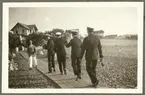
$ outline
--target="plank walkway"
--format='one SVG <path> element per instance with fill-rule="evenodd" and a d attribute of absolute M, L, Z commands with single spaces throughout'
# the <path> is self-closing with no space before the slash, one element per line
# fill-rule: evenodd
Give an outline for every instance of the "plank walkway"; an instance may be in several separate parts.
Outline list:
<path fill-rule="evenodd" d="M 76 81 L 76 75 L 75 77 L 72 71 L 71 73 L 68 69 L 67 71 L 67 75 L 61 75 L 58 67 L 58 64 L 56 64 L 56 72 L 48 73 L 48 67 L 47 58 L 37 58 L 38 64 L 37 69 L 44 74 L 58 85 L 61 87 L 59 88 L 92 88 L 91 85 L 90 80 L 88 76 L 82 76 L 82 79 L 78 79 L 78 81 Z M 20 51 L 20 54 L 26 59 L 28 59 L 28 56 L 26 52 Z M 99 82 L 98 86 L 96 87 L 98 88 L 102 88 L 106 87 L 104 84 Z"/>

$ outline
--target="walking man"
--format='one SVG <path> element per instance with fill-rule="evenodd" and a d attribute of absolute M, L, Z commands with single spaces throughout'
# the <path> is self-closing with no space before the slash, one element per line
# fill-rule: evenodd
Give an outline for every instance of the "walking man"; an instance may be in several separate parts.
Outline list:
<path fill-rule="evenodd" d="M 31 39 L 29 42 L 30 43 L 28 49 L 27 50 L 29 58 L 29 68 L 32 69 L 33 63 L 34 60 L 35 66 L 37 69 L 37 64 L 36 53 L 36 49 L 35 44 L 34 46 Z"/>
<path fill-rule="evenodd" d="M 94 87 L 96 87 L 98 85 L 99 81 L 97 80 L 96 73 L 96 67 L 98 59 L 98 57 L 100 57 L 100 61 L 102 61 L 103 55 L 102 56 L 102 51 L 101 47 L 102 49 L 101 43 L 99 38 L 93 34 L 93 30 L 95 29 L 88 27 L 87 26 L 87 30 L 88 36 L 84 38 L 82 46 L 81 55 L 81 60 L 83 56 L 85 51 L 86 51 L 85 57 L 86 61 L 86 69 L 89 76 Z"/>
<path fill-rule="evenodd" d="M 55 72 L 55 68 L 54 59 L 54 53 L 55 55 L 54 48 L 54 42 L 50 37 L 50 35 L 48 35 L 47 48 L 48 64 L 48 73 L 52 73 L 52 67 L 54 72 Z"/>
<path fill-rule="evenodd" d="M 79 79 L 81 79 L 81 63 L 80 59 L 81 49 L 82 42 L 79 38 L 78 35 L 78 31 L 79 33 L 78 28 L 77 30 L 73 30 L 72 33 L 73 39 L 69 40 L 71 41 L 65 46 L 67 47 L 71 47 L 71 56 L 72 66 L 74 74 L 75 75 L 77 76 L 76 81 Z"/>
<path fill-rule="evenodd" d="M 61 33 L 59 32 L 56 33 L 57 38 L 55 42 L 55 49 L 57 54 L 57 58 L 59 66 L 59 69 L 62 76 L 64 72 L 65 76 L 67 74 L 66 71 L 66 57 L 65 44 L 68 42 L 63 38 L 61 37 Z"/>

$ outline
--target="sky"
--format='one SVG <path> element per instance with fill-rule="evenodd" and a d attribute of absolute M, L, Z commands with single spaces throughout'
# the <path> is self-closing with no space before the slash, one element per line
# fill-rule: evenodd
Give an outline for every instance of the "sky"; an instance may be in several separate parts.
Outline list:
<path fill-rule="evenodd" d="M 65 30 L 68 29 L 79 29 L 81 35 L 86 35 L 87 32 L 86 31 L 87 26 L 94 28 L 94 30 L 104 30 L 105 34 L 105 35 L 112 34 L 116 34 L 120 35 L 127 34 L 137 34 L 137 8 L 133 7 L 88 7 L 52 7 L 46 8 L 48 7 L 43 8 L 37 7 L 11 7 L 13 8 L 9 8 L 9 30 L 14 27 L 14 25 L 18 22 L 26 24 L 35 24 L 37 27 L 39 31 L 43 32 L 54 29 L 55 28 L 60 28 Z"/>

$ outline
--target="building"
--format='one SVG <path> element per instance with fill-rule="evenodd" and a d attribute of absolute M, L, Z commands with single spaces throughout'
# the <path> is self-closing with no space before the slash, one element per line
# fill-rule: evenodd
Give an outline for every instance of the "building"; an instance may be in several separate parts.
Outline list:
<path fill-rule="evenodd" d="M 138 35 L 136 34 L 128 34 L 124 35 L 126 39 L 135 40 L 137 40 L 138 39 Z"/>
<path fill-rule="evenodd" d="M 118 34 L 117 39 L 126 39 L 125 35 L 119 35 Z"/>
<path fill-rule="evenodd" d="M 92 32 L 96 35 L 97 35 L 101 38 L 104 37 L 104 31 L 103 30 L 100 30 Z"/>
<path fill-rule="evenodd" d="M 117 38 L 117 34 L 110 34 L 112 35 L 107 35 L 103 38 L 108 39 L 116 39 Z"/>
<path fill-rule="evenodd" d="M 38 30 L 35 24 L 31 25 L 27 25 L 22 23 L 20 23 L 19 22 L 10 30 L 13 31 L 14 35 L 15 34 L 28 35 L 32 33 L 39 31 Z"/>

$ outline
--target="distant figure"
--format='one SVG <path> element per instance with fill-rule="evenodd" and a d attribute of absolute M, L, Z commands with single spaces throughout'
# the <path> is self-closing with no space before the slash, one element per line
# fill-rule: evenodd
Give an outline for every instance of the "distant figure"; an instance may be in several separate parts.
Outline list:
<path fill-rule="evenodd" d="M 24 50 L 24 46 L 23 39 L 22 35 L 19 35 L 19 50 L 25 51 Z"/>
<path fill-rule="evenodd" d="M 9 53 L 9 70 L 11 71 L 18 70 L 18 63 L 15 62 L 13 58 L 16 57 L 14 53 Z"/>
<path fill-rule="evenodd" d="M 61 73 L 61 75 L 63 75 L 63 71 L 65 75 L 67 74 L 66 71 L 66 57 L 65 44 L 68 42 L 66 40 L 61 37 L 61 33 L 59 32 L 56 33 L 57 38 L 55 42 L 55 49 L 57 54 L 57 58 L 59 66 L 59 69 Z"/>
<path fill-rule="evenodd" d="M 93 34 L 93 30 L 95 29 L 88 27 L 87 26 L 87 30 L 88 36 L 84 38 L 82 46 L 81 57 L 82 60 L 85 50 L 86 52 L 85 58 L 86 60 L 86 69 L 89 76 L 94 87 L 95 87 L 97 86 L 99 82 L 96 77 L 96 67 L 98 59 L 100 57 L 100 61 L 102 61 L 103 55 L 102 56 L 102 51 L 101 47 L 102 49 L 101 43 L 99 38 Z M 99 57 L 97 56 L 99 55 Z"/>
<path fill-rule="evenodd" d="M 47 50 L 48 62 L 48 73 L 52 73 L 52 67 L 54 72 L 55 72 L 55 68 L 54 57 L 55 52 L 54 49 L 54 40 L 53 42 L 52 37 L 51 39 L 49 34 L 48 36 L 47 47 L 46 46 Z"/>
<path fill-rule="evenodd" d="M 21 42 L 21 38 L 20 40 L 21 36 L 18 34 L 15 40 L 16 40 L 16 48 L 15 48 L 17 53 L 18 52 L 20 51 Z"/>
<path fill-rule="evenodd" d="M 37 69 L 37 65 L 36 52 L 36 48 L 33 44 L 31 39 L 29 42 L 30 43 L 27 50 L 29 57 L 29 69 L 31 70 L 33 65 L 33 61 L 34 59 L 35 66 Z"/>
<path fill-rule="evenodd" d="M 72 38 L 70 41 L 66 46 L 67 47 L 71 47 L 71 56 L 72 66 L 74 74 L 75 75 L 77 75 L 76 81 L 79 79 L 81 79 L 81 63 L 80 59 L 81 49 L 82 42 L 78 37 L 78 31 L 72 31 L 73 40 Z"/>

